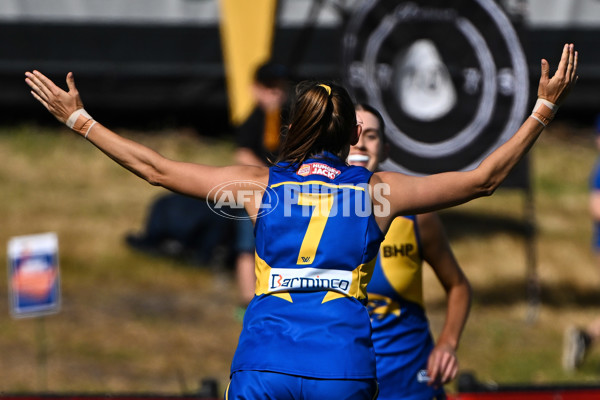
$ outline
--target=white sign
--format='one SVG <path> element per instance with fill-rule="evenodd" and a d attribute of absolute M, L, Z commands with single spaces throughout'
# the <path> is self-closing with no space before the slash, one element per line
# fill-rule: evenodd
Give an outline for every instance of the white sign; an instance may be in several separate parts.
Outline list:
<path fill-rule="evenodd" d="M 60 286 L 58 256 L 58 239 L 56 233 L 45 233 L 35 235 L 19 236 L 11 238 L 8 243 L 8 283 L 11 308 L 11 314 L 16 318 L 32 317 L 50 314 L 58 312 L 60 305 Z"/>

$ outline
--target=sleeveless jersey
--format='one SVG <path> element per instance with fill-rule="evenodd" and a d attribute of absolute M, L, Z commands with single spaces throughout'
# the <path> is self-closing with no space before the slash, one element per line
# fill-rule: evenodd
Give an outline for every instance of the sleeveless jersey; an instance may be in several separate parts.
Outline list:
<path fill-rule="evenodd" d="M 397 217 L 392 223 L 381 246 L 372 279 L 368 287 L 368 307 L 373 330 L 372 337 L 377 359 L 377 375 L 380 391 L 378 399 L 384 400 L 395 399 L 431 399 L 443 393 L 443 388 L 436 390 L 426 384 L 424 379 L 429 355 L 434 346 L 424 308 L 422 288 L 422 260 L 420 239 L 415 216 Z"/>
<path fill-rule="evenodd" d="M 346 379 L 375 379 L 375 357 L 372 345 L 369 318 L 366 308 L 366 286 L 371 277 L 380 244 L 383 237 L 373 215 L 367 183 L 372 175 L 366 168 L 348 166 L 332 154 L 326 153 L 320 157 L 308 160 L 296 170 L 284 164 L 270 168 L 268 187 L 263 197 L 262 212 L 255 224 L 256 248 L 256 294 L 247 309 L 239 342 L 232 364 L 232 373 L 241 370 L 253 370 L 277 372 L 315 378 Z"/>

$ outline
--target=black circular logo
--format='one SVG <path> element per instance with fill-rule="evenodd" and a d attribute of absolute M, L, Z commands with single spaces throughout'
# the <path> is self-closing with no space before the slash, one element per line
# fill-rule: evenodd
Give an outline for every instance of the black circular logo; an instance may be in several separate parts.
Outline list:
<path fill-rule="evenodd" d="M 414 1 L 380 0 L 366 2 L 356 9 L 349 21 L 344 36 L 343 58 L 345 83 L 358 102 L 368 102 L 380 111 L 386 123 L 386 135 L 390 144 L 390 157 L 383 163 L 382 168 L 417 175 L 428 174 L 451 170 L 464 170 L 476 167 L 482 159 L 511 136 L 522 123 L 528 99 L 528 74 L 526 60 L 518 37 L 509 19 L 493 0 L 470 0 L 460 1 L 424 0 Z"/>

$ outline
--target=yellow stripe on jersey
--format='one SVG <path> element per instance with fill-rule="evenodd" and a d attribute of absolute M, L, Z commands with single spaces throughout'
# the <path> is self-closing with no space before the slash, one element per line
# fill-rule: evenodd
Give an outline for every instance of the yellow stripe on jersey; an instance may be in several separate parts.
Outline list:
<path fill-rule="evenodd" d="M 255 293 L 257 296 L 262 294 L 266 294 L 269 292 L 268 285 L 271 267 L 263 260 L 262 260 L 255 251 L 255 270 L 256 280 Z M 289 292 L 280 292 L 272 294 L 273 295 L 293 303 L 293 301 Z"/>
<path fill-rule="evenodd" d="M 298 185 L 302 186 L 309 185 L 320 185 L 332 188 L 346 188 L 364 191 L 365 187 L 347 184 L 343 184 L 337 185 L 324 182 L 320 181 L 306 181 L 302 182 L 292 181 L 287 181 L 283 182 L 280 182 L 272 185 L 269 187 L 273 188 L 284 185 Z"/>
<path fill-rule="evenodd" d="M 377 256 L 370 261 L 360 265 L 352 271 L 352 281 L 349 293 L 347 295 L 343 293 L 331 291 L 327 293 L 322 303 L 342 297 L 351 296 L 349 297 L 354 297 L 360 300 L 367 298 L 367 286 L 372 276 L 377 258 Z"/>
<path fill-rule="evenodd" d="M 402 217 L 397 217 L 392 223 L 380 248 L 380 260 L 382 269 L 385 276 L 392 287 L 398 293 L 405 299 L 424 306 L 422 288 L 422 262 L 414 227 L 414 220 Z"/>

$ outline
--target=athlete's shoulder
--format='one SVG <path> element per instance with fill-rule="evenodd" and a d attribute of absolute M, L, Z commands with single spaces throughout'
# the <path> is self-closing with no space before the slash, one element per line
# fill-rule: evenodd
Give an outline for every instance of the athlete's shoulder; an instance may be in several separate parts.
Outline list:
<path fill-rule="evenodd" d="M 417 219 L 416 215 L 408 215 L 406 216 L 399 216 L 395 217 L 391 224 L 386 237 L 395 238 L 399 236 L 413 235 L 417 230 Z"/>
<path fill-rule="evenodd" d="M 361 166 L 351 166 L 345 165 L 343 169 L 343 179 L 348 180 L 352 180 L 360 182 L 370 182 L 372 175 L 373 177 L 373 172 L 372 172 L 365 168 Z"/>

